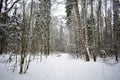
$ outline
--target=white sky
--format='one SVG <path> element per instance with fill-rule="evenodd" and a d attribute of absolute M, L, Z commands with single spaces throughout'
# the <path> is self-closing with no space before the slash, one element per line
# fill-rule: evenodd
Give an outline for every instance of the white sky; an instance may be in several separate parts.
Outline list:
<path fill-rule="evenodd" d="M 55 4 L 54 2 L 52 5 L 52 13 L 51 11 L 52 15 L 57 16 L 65 16 L 66 15 L 65 10 L 65 4 L 63 4 L 63 1 L 65 0 L 56 0 Z M 60 2 L 60 4 L 56 3 L 56 2 Z"/>

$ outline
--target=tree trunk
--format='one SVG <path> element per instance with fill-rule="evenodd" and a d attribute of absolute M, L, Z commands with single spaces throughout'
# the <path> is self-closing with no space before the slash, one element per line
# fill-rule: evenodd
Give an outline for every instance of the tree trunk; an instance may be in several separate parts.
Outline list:
<path fill-rule="evenodd" d="M 101 0 L 99 0 L 98 4 L 97 17 L 97 27 L 96 31 L 97 31 L 96 33 L 96 37 L 94 43 L 94 56 L 93 54 L 94 61 L 96 61 L 97 53 L 98 55 L 101 43 L 100 42 L 101 38 L 100 34 L 101 36 L 101 25 L 100 27 L 101 19 Z"/>
<path fill-rule="evenodd" d="M 3 43 L 2 36 L 0 36 L 0 54 L 4 53 L 3 52 Z"/>
<path fill-rule="evenodd" d="M 1 13 L 3 5 L 3 0 L 0 0 L 0 13 Z"/>
<path fill-rule="evenodd" d="M 108 35 L 108 27 L 107 23 L 108 25 L 107 16 L 107 0 L 105 0 L 105 33 L 106 31 L 105 36 L 106 38 Z"/>
<path fill-rule="evenodd" d="M 113 18 L 113 34 L 114 34 L 113 38 L 114 36 L 113 41 L 114 49 L 115 53 L 114 53 L 116 57 L 116 61 L 118 62 L 118 58 L 117 60 L 118 56 L 118 50 L 117 52 L 119 44 L 118 42 L 119 42 L 118 36 L 119 37 L 120 37 L 119 32 L 118 28 L 119 30 L 119 1 L 117 0 L 113 0 L 113 12 L 114 10 L 113 16 L 114 20 Z"/>
<path fill-rule="evenodd" d="M 46 14 L 45 18 L 46 22 L 45 21 L 46 26 L 45 27 L 45 46 L 44 53 L 47 55 L 49 55 L 50 47 L 50 42 L 49 44 L 50 38 L 50 24 L 51 16 L 50 18 L 51 12 L 51 0 L 44 0 L 45 4 L 45 14 Z"/>
<path fill-rule="evenodd" d="M 26 31 L 26 27 L 25 23 L 26 25 L 25 20 L 25 1 L 23 0 L 23 14 L 22 25 L 22 29 L 21 29 L 22 31 L 22 35 L 21 40 L 22 38 L 21 42 L 22 46 L 20 47 L 22 47 L 21 51 L 21 55 L 20 68 L 19 74 L 22 74 L 23 72 L 23 67 L 25 59 L 26 48 L 26 44 L 27 44 L 25 39 L 27 39 L 25 37 L 26 33 L 25 35 Z"/>
<path fill-rule="evenodd" d="M 91 24 L 93 32 L 93 45 L 94 43 L 93 50 L 93 58 L 95 62 L 96 60 L 97 51 L 96 47 L 97 43 L 96 42 L 96 37 L 95 33 L 96 35 L 95 28 L 94 22 L 95 24 L 94 20 L 93 11 L 93 0 L 91 0 Z"/>
<path fill-rule="evenodd" d="M 77 25 L 76 29 L 78 30 L 76 30 L 79 34 L 78 38 L 80 35 L 80 40 L 82 44 L 84 55 L 85 53 L 86 61 L 88 61 L 90 60 L 89 57 L 86 47 L 83 35 L 82 34 L 81 28 L 82 30 L 80 17 L 78 5 L 78 0 L 75 0 L 75 11 L 76 15 Z M 79 45 L 80 45 L 80 44 L 79 43 Z"/>
<path fill-rule="evenodd" d="M 84 0 L 84 10 L 83 8 L 84 12 L 84 21 L 85 33 L 85 38 L 86 48 L 88 45 L 88 34 L 87 21 L 87 0 Z"/>

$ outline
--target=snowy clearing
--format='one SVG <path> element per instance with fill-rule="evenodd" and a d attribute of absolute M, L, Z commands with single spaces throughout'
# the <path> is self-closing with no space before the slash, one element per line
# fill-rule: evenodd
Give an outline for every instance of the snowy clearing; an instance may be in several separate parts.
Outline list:
<path fill-rule="evenodd" d="M 19 66 L 16 72 L 14 72 L 14 73 L 9 70 L 8 71 L 8 66 L 5 66 L 5 63 L 0 63 L 0 80 L 120 80 L 120 63 L 113 65 L 109 65 L 105 63 L 99 61 L 95 62 L 92 61 L 88 62 L 83 61 L 85 60 L 78 59 L 74 59 L 68 54 L 59 54 L 61 55 L 53 54 L 55 55 L 51 55 L 46 58 L 43 58 L 43 60 L 41 63 L 39 59 L 37 59 L 33 60 L 30 64 L 30 66 L 27 73 L 25 74 L 19 74 Z"/>

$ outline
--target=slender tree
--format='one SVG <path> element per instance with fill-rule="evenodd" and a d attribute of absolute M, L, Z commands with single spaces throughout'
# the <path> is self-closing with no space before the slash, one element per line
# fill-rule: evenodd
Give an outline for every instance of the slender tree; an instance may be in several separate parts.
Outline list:
<path fill-rule="evenodd" d="M 89 61 L 90 60 L 89 57 L 86 47 L 85 41 L 83 35 L 82 37 L 82 33 L 81 28 L 82 30 L 80 17 L 78 5 L 78 0 L 75 0 L 75 11 L 76 15 L 77 25 L 76 30 L 77 28 L 76 32 L 77 31 L 78 34 L 79 32 L 80 40 L 82 43 L 83 51 L 85 55 L 86 59 L 86 61 Z"/>
<path fill-rule="evenodd" d="M 88 45 L 88 34 L 87 21 L 87 0 L 84 0 L 84 5 L 83 3 L 84 8 L 83 6 L 84 10 L 83 8 L 84 12 L 84 21 L 85 33 L 85 42 L 87 47 Z"/>
<path fill-rule="evenodd" d="M 113 13 L 114 11 L 113 15 L 114 19 L 113 17 L 113 31 L 114 37 L 113 41 L 114 47 L 114 51 L 116 58 L 117 63 L 118 61 L 118 51 L 117 47 L 119 47 L 118 42 L 120 41 L 118 41 L 120 36 L 119 33 L 119 29 L 118 31 L 119 27 L 119 1 L 117 0 L 113 0 Z"/>

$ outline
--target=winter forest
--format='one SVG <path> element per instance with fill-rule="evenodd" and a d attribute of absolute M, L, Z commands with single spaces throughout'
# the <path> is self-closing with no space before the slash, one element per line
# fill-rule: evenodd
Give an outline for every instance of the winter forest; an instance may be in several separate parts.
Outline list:
<path fill-rule="evenodd" d="M 120 80 L 120 0 L 0 0 L 0 80 Z"/>

